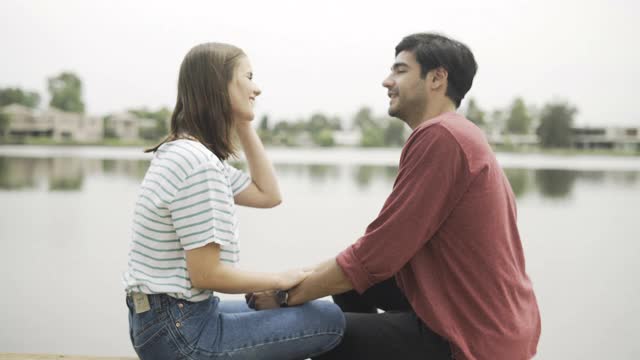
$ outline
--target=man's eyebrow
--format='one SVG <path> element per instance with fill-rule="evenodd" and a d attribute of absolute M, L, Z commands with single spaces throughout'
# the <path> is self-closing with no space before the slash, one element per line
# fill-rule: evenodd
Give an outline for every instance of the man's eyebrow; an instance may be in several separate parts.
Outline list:
<path fill-rule="evenodd" d="M 409 67 L 408 64 L 407 64 L 403 62 L 397 62 L 392 65 L 391 70 L 397 70 L 398 68 L 405 67 Z"/>

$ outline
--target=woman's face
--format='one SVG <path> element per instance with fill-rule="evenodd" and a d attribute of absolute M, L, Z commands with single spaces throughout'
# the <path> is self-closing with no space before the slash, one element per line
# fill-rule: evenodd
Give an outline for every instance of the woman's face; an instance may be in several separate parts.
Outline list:
<path fill-rule="evenodd" d="M 234 121 L 249 121 L 253 120 L 254 116 L 253 108 L 256 97 L 262 92 L 253 81 L 253 74 L 250 62 L 246 56 L 242 56 L 239 60 L 235 68 L 233 78 L 230 83 L 228 88 L 232 112 Z"/>

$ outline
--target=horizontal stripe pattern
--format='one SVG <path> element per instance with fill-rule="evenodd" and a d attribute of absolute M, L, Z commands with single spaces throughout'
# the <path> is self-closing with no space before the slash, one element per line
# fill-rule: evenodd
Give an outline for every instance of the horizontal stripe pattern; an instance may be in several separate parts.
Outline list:
<path fill-rule="evenodd" d="M 135 208 L 133 218 L 128 270 L 122 277 L 127 291 L 138 291 L 146 293 L 165 293 L 171 296 L 192 301 L 206 300 L 212 295 L 212 291 L 193 288 L 186 267 L 185 251 L 214 242 L 220 245 L 220 260 L 234 266 L 239 260 L 239 233 L 233 197 L 251 185 L 251 179 L 243 172 L 218 159 L 212 152 L 198 142 L 187 140 L 177 140 L 162 145 L 156 153 L 142 182 Z"/>

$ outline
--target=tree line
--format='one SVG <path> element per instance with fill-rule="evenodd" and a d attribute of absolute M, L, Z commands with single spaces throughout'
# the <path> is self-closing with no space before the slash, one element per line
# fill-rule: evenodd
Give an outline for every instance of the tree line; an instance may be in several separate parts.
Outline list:
<path fill-rule="evenodd" d="M 534 105 L 527 105 L 521 97 L 516 97 L 507 108 L 488 111 L 481 109 L 476 100 L 472 98 L 468 101 L 465 111 L 465 116 L 488 133 L 497 133 L 503 135 L 525 135 L 534 134 L 538 136 L 541 146 L 548 148 L 561 148 L 571 146 L 572 129 L 574 125 L 574 117 L 577 113 L 577 108 L 565 101 L 554 100 L 543 105 L 541 110 Z"/>
<path fill-rule="evenodd" d="M 348 130 L 359 135 L 359 145 L 365 147 L 402 146 L 409 134 L 409 128 L 400 121 L 385 115 L 381 116 L 375 115 L 369 107 L 361 107 L 348 122 L 344 122 L 340 117 L 328 115 L 320 112 L 292 121 L 284 119 L 275 122 L 267 115 L 262 116 L 258 125 L 258 133 L 266 144 L 289 146 L 301 145 L 332 146 L 336 145 L 336 135 L 344 130 Z M 470 120 L 489 134 L 496 134 L 500 136 L 537 134 L 542 147 L 569 147 L 571 143 L 571 131 L 577 109 L 567 102 L 553 101 L 545 104 L 540 108 L 527 103 L 518 96 L 508 107 L 489 111 L 482 109 L 475 98 L 470 98 L 461 112 Z M 48 106 L 67 112 L 84 113 L 85 105 L 82 96 L 83 87 L 80 77 L 72 72 L 63 72 L 47 79 L 47 87 L 50 97 Z M 16 87 L 0 88 L 0 134 L 5 133 L 10 121 L 7 115 L 1 112 L 2 107 L 12 104 L 18 104 L 34 109 L 40 105 L 41 97 L 37 92 L 24 90 Z M 151 119 L 156 121 L 156 127 L 144 127 L 139 136 L 145 140 L 155 141 L 166 135 L 171 109 L 164 107 L 154 110 L 142 107 L 128 110 L 132 114 L 142 119 Z M 107 125 L 111 114 L 103 117 L 105 124 L 105 138 L 115 137 L 113 130 Z"/>

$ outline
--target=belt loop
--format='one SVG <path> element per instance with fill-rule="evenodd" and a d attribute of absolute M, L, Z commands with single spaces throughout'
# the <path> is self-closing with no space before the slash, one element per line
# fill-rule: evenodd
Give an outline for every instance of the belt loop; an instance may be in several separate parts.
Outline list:
<path fill-rule="evenodd" d="M 159 304 L 162 309 L 168 309 L 170 306 L 170 298 L 168 295 L 164 294 L 162 294 L 158 295 L 158 300 L 160 300 L 160 304 Z"/>

